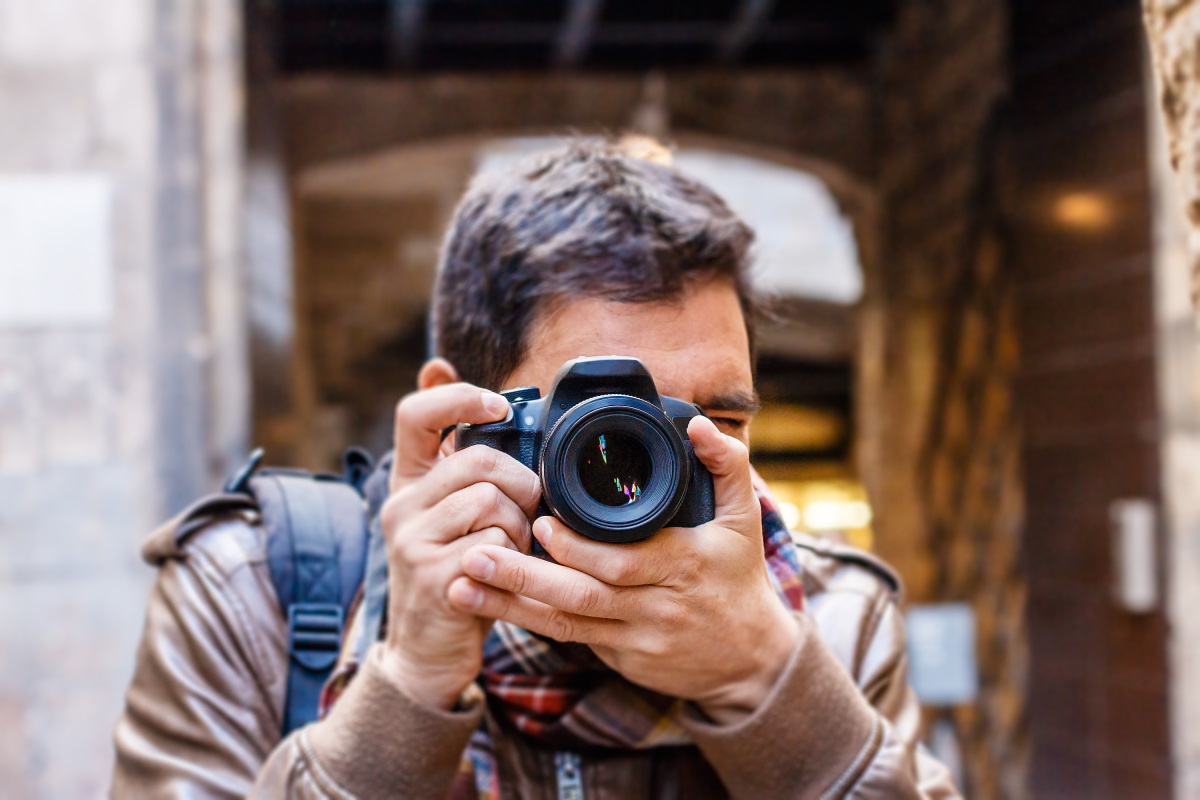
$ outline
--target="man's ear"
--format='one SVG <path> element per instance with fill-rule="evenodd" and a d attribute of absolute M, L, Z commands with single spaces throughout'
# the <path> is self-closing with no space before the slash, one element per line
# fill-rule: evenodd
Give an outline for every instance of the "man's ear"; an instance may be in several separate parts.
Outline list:
<path fill-rule="evenodd" d="M 445 359 L 438 357 L 427 361 L 422 367 L 417 376 L 417 383 L 418 389 L 423 391 L 434 387 L 458 382 L 460 378 L 454 366 Z"/>

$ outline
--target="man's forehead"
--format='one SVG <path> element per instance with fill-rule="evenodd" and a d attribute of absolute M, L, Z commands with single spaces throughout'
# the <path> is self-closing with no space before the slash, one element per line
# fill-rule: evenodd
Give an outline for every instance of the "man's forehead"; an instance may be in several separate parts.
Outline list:
<path fill-rule="evenodd" d="M 533 384 L 547 390 L 559 368 L 565 361 L 582 356 L 626 355 L 640 358 L 652 373 L 660 392 L 711 408 L 749 411 L 756 402 L 752 380 L 747 333 L 736 293 L 728 283 L 714 282 L 696 287 L 677 300 L 647 303 L 626 303 L 588 297 L 561 303 L 531 330 L 525 359 L 511 377 L 508 385 Z"/>

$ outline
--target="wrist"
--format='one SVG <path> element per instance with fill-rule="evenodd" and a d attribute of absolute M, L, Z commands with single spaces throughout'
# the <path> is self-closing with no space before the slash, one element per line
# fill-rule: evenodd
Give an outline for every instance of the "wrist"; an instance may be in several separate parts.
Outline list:
<path fill-rule="evenodd" d="M 717 725 L 732 725 L 754 714 L 765 702 L 780 679 L 799 642 L 800 632 L 796 618 L 789 610 L 780 607 L 780 614 L 774 616 L 774 621 L 763 634 L 763 645 L 757 652 L 757 658 L 744 676 L 728 684 L 709 698 L 696 701 L 696 706 Z"/>
<path fill-rule="evenodd" d="M 449 672 L 417 663 L 388 645 L 382 654 L 381 667 L 386 679 L 418 705 L 441 711 L 452 711 L 458 703 L 462 694 L 475 676 L 464 676 L 457 670 Z"/>

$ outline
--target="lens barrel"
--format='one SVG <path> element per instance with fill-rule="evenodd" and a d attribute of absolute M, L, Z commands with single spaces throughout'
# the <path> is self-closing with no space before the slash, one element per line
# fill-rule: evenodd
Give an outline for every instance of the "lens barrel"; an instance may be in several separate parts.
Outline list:
<path fill-rule="evenodd" d="M 604 395 L 583 401 L 564 414 L 546 436 L 540 466 L 544 498 L 551 511 L 573 529 L 596 540 L 618 543 L 640 541 L 661 529 L 679 510 L 691 479 L 691 466 L 683 440 L 663 411 L 653 404 L 629 395 Z"/>

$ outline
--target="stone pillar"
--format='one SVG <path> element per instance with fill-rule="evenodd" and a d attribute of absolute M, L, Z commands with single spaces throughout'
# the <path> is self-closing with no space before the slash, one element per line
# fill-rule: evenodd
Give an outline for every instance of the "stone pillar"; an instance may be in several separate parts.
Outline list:
<path fill-rule="evenodd" d="M 244 449 L 244 400 L 238 269 L 240 142 L 240 13 L 234 0 L 0 0 L 0 377 L 0 795 L 28 798 L 96 797 L 105 793 L 112 760 L 111 733 L 130 671 L 152 571 L 137 558 L 138 543 L 154 523 L 187 498 L 211 488 L 230 453 Z"/>
<path fill-rule="evenodd" d="M 1195 576 L 1200 568 L 1200 344 L 1197 340 L 1195 311 L 1200 305 L 1200 4 L 1192 0 L 1145 0 L 1144 12 L 1156 80 L 1159 114 L 1152 110 L 1150 123 L 1155 236 L 1154 260 L 1161 425 L 1164 524 L 1166 532 L 1167 610 L 1171 628 L 1170 661 L 1171 734 L 1175 797 L 1190 798 L 1200 793 L 1200 623 L 1195 612 L 1200 595 Z"/>
<path fill-rule="evenodd" d="M 1193 302 L 1200 305 L 1200 3 L 1195 0 L 1144 0 L 1145 19 L 1157 78 L 1158 99 L 1165 121 L 1170 162 L 1178 173 L 1187 217 L 1190 223 L 1191 291 Z"/>
<path fill-rule="evenodd" d="M 1009 46 L 1006 3 L 950 1 L 902 4 L 895 32 L 882 52 L 876 126 L 880 152 L 881 254 L 868 278 L 860 337 L 860 470 L 871 494 L 877 552 L 900 570 L 913 603 L 954 602 L 971 605 L 976 618 L 979 695 L 976 703 L 941 712 L 952 724 L 963 756 L 963 791 L 972 798 L 1026 798 L 1029 744 L 1024 712 L 1026 677 L 1025 580 L 1021 564 L 1022 500 L 1019 420 L 1015 402 L 1018 362 L 1013 278 L 1000 228 L 996 110 L 1004 94 Z"/>
<path fill-rule="evenodd" d="M 1151 184 L 1154 209 L 1154 255 L 1156 339 L 1161 436 L 1164 524 L 1166 531 L 1166 606 L 1171 628 L 1170 657 L 1171 736 L 1176 798 L 1191 798 L 1200 795 L 1200 620 L 1194 611 L 1200 606 L 1200 587 L 1195 580 L 1200 571 L 1200 452 L 1200 343 L 1197 339 L 1193 306 L 1188 301 L 1193 261 L 1189 252 L 1188 223 L 1184 200 L 1171 169 L 1165 126 L 1161 116 L 1151 110 L 1150 129 Z"/>

